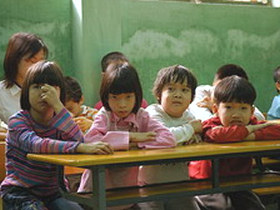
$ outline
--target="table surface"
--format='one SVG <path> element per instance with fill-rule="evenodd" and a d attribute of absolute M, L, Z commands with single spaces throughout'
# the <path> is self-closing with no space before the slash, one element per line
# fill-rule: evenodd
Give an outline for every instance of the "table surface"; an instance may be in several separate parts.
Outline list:
<path fill-rule="evenodd" d="M 271 151 L 280 149 L 280 140 L 273 140 L 269 141 L 268 140 L 264 141 L 246 141 L 234 143 L 219 144 L 209 143 L 204 142 L 199 144 L 193 145 L 180 146 L 175 148 L 164 149 L 144 150 L 117 151 L 110 155 L 101 155 L 79 154 L 28 154 L 28 158 L 32 160 L 40 161 L 59 165 L 76 166 L 93 166 L 114 164 L 123 163 L 133 163 L 138 162 L 158 160 L 169 159 L 185 158 L 200 157 L 204 157 L 233 154 L 238 154 L 254 152 L 254 153 L 259 152 Z"/>

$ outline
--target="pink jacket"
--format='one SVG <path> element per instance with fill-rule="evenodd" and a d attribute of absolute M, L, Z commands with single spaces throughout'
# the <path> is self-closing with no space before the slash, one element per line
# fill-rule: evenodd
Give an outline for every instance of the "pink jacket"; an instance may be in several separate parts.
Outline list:
<path fill-rule="evenodd" d="M 153 131 L 157 133 L 155 141 L 150 141 L 139 143 L 137 144 L 138 148 L 145 149 L 155 149 L 175 147 L 176 143 L 175 138 L 171 132 L 167 128 L 157 121 L 151 118 L 148 113 L 142 108 L 135 114 L 133 113 L 124 119 L 118 117 L 113 113 L 102 108 L 98 113 L 92 126 L 85 136 L 85 142 L 87 143 L 101 141 L 107 142 L 116 150 L 129 150 L 129 132 L 146 132 Z M 138 167 L 120 168 L 116 167 L 106 171 L 106 184 L 107 188 L 111 188 L 137 185 Z M 81 183 L 78 192 L 87 192 L 92 190 L 92 180 L 90 171 L 86 169 L 81 179 Z"/>
<path fill-rule="evenodd" d="M 123 119 L 117 117 L 114 113 L 107 111 L 103 108 L 102 108 L 97 115 L 94 122 L 92 126 L 85 136 L 85 143 L 101 141 L 107 142 L 116 150 L 129 150 L 129 132 L 144 132 L 153 131 L 157 133 L 156 140 L 154 141 L 149 141 L 141 143 L 138 143 L 138 147 L 144 149 L 153 149 L 173 147 L 176 145 L 175 139 L 173 135 L 167 128 L 157 121 L 151 118 L 148 113 L 144 109 L 140 108 L 136 114 L 132 113 L 127 118 Z"/>

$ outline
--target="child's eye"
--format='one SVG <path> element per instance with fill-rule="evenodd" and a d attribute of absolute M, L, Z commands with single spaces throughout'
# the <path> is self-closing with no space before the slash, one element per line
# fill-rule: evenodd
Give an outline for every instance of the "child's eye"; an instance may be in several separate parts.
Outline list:
<path fill-rule="evenodd" d="M 173 91 L 175 89 L 172 87 L 168 87 L 169 92 L 170 91 Z"/>
<path fill-rule="evenodd" d="M 181 90 L 185 93 L 187 93 L 191 90 L 188 88 L 184 88 Z"/>
<path fill-rule="evenodd" d="M 242 110 L 247 110 L 249 108 L 245 107 L 241 107 Z"/>
<path fill-rule="evenodd" d="M 109 98 L 113 99 L 117 99 L 117 96 L 115 95 L 109 95 Z"/>
<path fill-rule="evenodd" d="M 225 106 L 226 109 L 231 109 L 231 106 L 227 105 L 229 106 Z"/>

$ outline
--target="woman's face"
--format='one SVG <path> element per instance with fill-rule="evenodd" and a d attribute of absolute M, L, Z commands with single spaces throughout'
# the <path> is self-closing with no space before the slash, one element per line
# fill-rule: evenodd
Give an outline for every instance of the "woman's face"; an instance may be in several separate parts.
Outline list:
<path fill-rule="evenodd" d="M 30 59 L 28 55 L 25 55 L 20 61 L 18 66 L 18 70 L 16 78 L 16 83 L 21 86 L 22 86 L 26 73 L 29 67 L 37 62 L 45 59 L 45 52 L 42 48 L 39 52 L 32 57 Z"/>

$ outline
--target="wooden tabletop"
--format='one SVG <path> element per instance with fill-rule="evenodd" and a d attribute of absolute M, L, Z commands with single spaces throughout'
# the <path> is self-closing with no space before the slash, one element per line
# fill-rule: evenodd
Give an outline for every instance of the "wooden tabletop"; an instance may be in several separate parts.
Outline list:
<path fill-rule="evenodd" d="M 111 155 L 99 155 L 77 154 L 28 154 L 27 157 L 32 160 L 40 161 L 59 165 L 78 166 L 90 166 L 111 164 L 124 163 L 130 163 L 144 161 L 149 161 L 167 159 L 187 158 L 198 157 L 213 156 L 231 154 L 254 152 L 267 151 L 280 150 L 280 140 L 272 140 L 270 141 L 247 141 L 235 143 L 219 144 L 212 144 L 203 142 L 203 143 L 195 145 L 189 145 L 166 149 L 140 150 L 122 151 L 118 151 Z"/>

